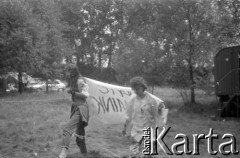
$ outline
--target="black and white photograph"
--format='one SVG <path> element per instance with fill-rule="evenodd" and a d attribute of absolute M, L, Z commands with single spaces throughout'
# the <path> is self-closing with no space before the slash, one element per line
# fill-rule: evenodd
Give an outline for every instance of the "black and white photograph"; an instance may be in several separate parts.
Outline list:
<path fill-rule="evenodd" d="M 240 0 L 234 0 L 0 0 L 0 158 L 240 158 L 240 151 Z"/>

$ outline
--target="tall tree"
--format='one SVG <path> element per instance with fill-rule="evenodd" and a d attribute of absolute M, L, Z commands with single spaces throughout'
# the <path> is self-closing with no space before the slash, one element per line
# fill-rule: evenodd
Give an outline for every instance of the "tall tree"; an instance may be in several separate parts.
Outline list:
<path fill-rule="evenodd" d="M 211 21 L 209 17 L 207 16 L 205 8 L 204 8 L 206 4 L 210 4 L 206 1 L 194 1 L 196 0 L 188 1 L 183 0 L 173 1 L 169 1 L 164 1 L 164 5 L 161 8 L 161 13 L 158 19 L 163 23 L 161 23 L 167 36 L 166 41 L 171 48 L 171 54 L 177 57 L 173 60 L 177 60 L 184 65 L 188 67 L 189 81 L 188 85 L 190 89 L 191 93 L 191 102 L 195 102 L 195 95 L 194 91 L 195 87 L 194 74 L 194 69 L 202 62 L 210 56 L 206 53 L 212 53 L 205 50 L 210 46 L 211 42 Z"/>
<path fill-rule="evenodd" d="M 124 56 L 128 56 L 126 59 L 136 62 L 138 66 L 134 68 L 132 68 L 133 65 L 123 60 L 116 60 L 115 67 L 119 74 L 120 75 L 131 77 L 127 74 L 136 75 L 144 75 L 151 85 L 158 84 L 162 84 L 166 78 L 166 74 L 168 70 L 166 63 L 168 62 L 167 55 L 168 52 L 166 51 L 167 47 L 164 46 L 164 41 L 165 39 L 162 33 L 163 31 L 162 27 L 159 26 L 158 17 L 158 8 L 161 2 L 157 1 L 125 1 L 124 10 L 124 24 L 123 35 L 122 39 L 119 43 L 119 48 L 116 57 L 123 55 Z M 125 69 L 117 64 L 125 64 L 125 67 L 128 67 L 128 69 L 124 70 Z M 129 56 L 131 51 L 132 56 Z M 166 69 L 161 69 L 163 67 Z M 142 71 L 137 71 L 140 69 Z M 123 68 L 123 70 L 119 69 Z M 123 74 L 125 71 L 125 75 Z"/>
<path fill-rule="evenodd" d="M 2 71 L 8 72 L 9 71 L 14 71 L 19 73 L 19 91 L 22 92 L 22 72 L 26 72 L 32 74 L 36 73 L 47 79 L 59 73 L 59 65 L 62 61 L 62 53 L 66 52 L 69 48 L 66 41 L 62 37 L 62 31 L 64 27 L 60 21 L 60 10 L 56 2 L 50 1 L 29 1 L 22 0 L 18 1 L 6 1 L 0 2 L 1 11 L 0 18 L 0 47 L 1 57 L 0 62 L 2 66 Z"/>
<path fill-rule="evenodd" d="M 237 0 L 212 0 L 210 5 L 208 7 L 208 11 L 207 9 L 208 16 L 212 18 L 214 32 L 215 33 L 211 35 L 214 37 L 217 49 L 218 50 L 225 47 L 230 46 L 237 45 L 239 44 L 240 34 L 239 32 L 240 22 L 239 18 L 240 14 L 240 2 Z"/>
<path fill-rule="evenodd" d="M 71 48 L 70 50 L 68 44 L 66 41 L 63 37 L 63 32 L 66 28 L 66 24 L 65 26 L 61 21 L 61 12 L 60 7 L 57 2 L 53 1 L 29 1 L 30 4 L 32 8 L 32 11 L 35 16 L 41 23 L 42 29 L 40 30 L 41 32 L 41 36 L 38 36 L 39 40 L 39 46 L 36 52 L 41 59 L 41 61 L 38 65 L 37 70 L 39 75 L 47 81 L 50 79 L 56 77 L 61 73 L 61 69 L 58 68 L 60 68 L 62 64 L 63 58 L 67 52 L 71 52 Z M 47 91 L 48 89 L 48 84 L 47 86 Z"/>
<path fill-rule="evenodd" d="M 2 66 L 0 71 L 6 72 L 13 71 L 18 72 L 19 86 L 19 92 L 23 92 L 22 72 L 26 72 L 33 69 L 35 60 L 35 54 L 33 50 L 33 37 L 31 33 L 31 29 L 35 26 L 27 19 L 32 17 L 32 14 L 28 7 L 28 4 L 23 1 L 2 1 L 0 7 L 1 7 L 0 12 L 0 49 L 1 55 L 0 62 Z"/>
<path fill-rule="evenodd" d="M 62 8 L 64 15 L 63 21 L 67 22 L 71 27 L 72 29 L 68 30 L 65 34 L 72 43 L 75 50 L 74 56 L 76 56 L 77 60 L 77 65 L 81 64 L 80 68 L 83 74 L 94 72 L 95 73 L 94 69 L 98 69 L 98 71 L 107 66 L 111 69 L 112 63 L 112 56 L 116 49 L 117 38 L 119 30 L 120 22 L 119 23 L 120 6 L 118 1 L 103 0 L 99 1 L 95 0 L 93 1 L 62 1 Z M 87 69 L 81 68 L 85 66 L 83 65 L 90 67 Z"/>

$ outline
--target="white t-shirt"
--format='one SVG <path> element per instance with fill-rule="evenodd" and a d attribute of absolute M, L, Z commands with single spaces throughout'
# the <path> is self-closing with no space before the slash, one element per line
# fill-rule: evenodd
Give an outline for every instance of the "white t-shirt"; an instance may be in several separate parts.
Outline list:
<path fill-rule="evenodd" d="M 131 121 L 132 127 L 131 132 L 131 136 L 135 138 L 138 141 L 142 140 L 143 132 L 144 127 L 155 127 L 156 125 L 156 119 L 158 118 L 159 112 L 158 108 L 159 106 L 156 100 L 152 96 L 147 93 L 146 92 L 144 98 L 141 98 L 137 97 L 134 93 L 133 95 L 130 99 L 130 100 L 126 109 L 126 113 L 127 119 L 129 119 Z M 163 103 L 163 102 L 159 104 L 163 104 L 163 107 L 165 107 Z"/>

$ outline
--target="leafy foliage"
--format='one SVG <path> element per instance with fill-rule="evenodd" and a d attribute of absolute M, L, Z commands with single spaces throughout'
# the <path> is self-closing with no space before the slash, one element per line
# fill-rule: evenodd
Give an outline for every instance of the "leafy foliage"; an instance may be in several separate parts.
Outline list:
<path fill-rule="evenodd" d="M 144 76 L 151 86 L 170 84 L 177 87 L 183 87 L 191 89 L 191 101 L 195 102 L 194 93 L 195 87 L 201 86 L 209 80 L 209 76 L 212 75 L 214 56 L 219 49 L 228 46 L 239 44 L 239 2 L 235 0 L 154 0 L 148 1 L 144 0 L 140 1 L 132 0 L 71 0 L 67 1 L 61 0 L 54 1 L 46 0 L 39 1 L 23 0 L 17 1 L 1 1 L 0 4 L 0 73 L 11 71 L 26 72 L 46 79 L 58 77 L 61 74 L 68 75 L 65 71 L 68 64 L 77 64 L 81 73 L 85 76 L 109 82 L 118 82 L 125 84 L 132 77 L 136 75 Z M 198 72 L 208 69 L 202 73 Z"/>

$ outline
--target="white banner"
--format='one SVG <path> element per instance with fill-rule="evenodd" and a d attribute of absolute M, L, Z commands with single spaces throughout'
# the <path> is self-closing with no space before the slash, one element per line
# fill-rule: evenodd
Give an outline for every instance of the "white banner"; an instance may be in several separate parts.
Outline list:
<path fill-rule="evenodd" d="M 105 83 L 91 79 L 87 78 L 85 78 L 87 83 L 89 87 L 89 91 L 90 97 L 88 100 L 88 102 L 90 109 L 90 117 L 96 116 L 101 119 L 102 122 L 107 123 L 116 123 L 123 122 L 125 119 L 125 110 L 128 102 L 132 93 L 133 93 L 130 87 L 117 86 L 115 85 Z M 165 122 L 166 122 L 167 114 L 168 111 L 163 111 L 164 121 Z M 151 94 L 157 101 L 158 103 L 163 102 L 162 100 L 155 96 Z"/>

